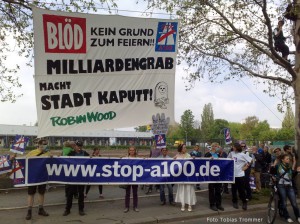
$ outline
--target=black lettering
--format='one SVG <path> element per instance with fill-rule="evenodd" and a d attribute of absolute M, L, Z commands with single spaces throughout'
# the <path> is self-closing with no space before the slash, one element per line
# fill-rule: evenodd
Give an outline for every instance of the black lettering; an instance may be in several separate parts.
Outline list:
<path fill-rule="evenodd" d="M 119 103 L 118 98 L 116 92 L 117 91 L 111 91 L 110 94 L 110 98 L 109 103 L 113 103 L 114 102 Z"/>
<path fill-rule="evenodd" d="M 92 43 L 91 44 L 90 46 L 95 47 L 97 46 L 96 41 L 97 43 L 97 39 L 95 38 L 91 38 Z"/>
<path fill-rule="evenodd" d="M 72 100 L 70 98 L 69 94 L 62 94 L 61 104 L 61 108 L 65 108 L 67 106 L 72 108 L 73 107 Z M 73 97 L 75 93 L 76 94 L 75 92 L 73 95 Z"/>
<path fill-rule="evenodd" d="M 134 90 L 130 90 L 129 92 L 128 90 L 128 99 L 130 102 L 134 102 L 135 98 L 135 91 Z"/>
<path fill-rule="evenodd" d="M 122 71 L 124 67 L 124 64 L 122 59 L 116 59 L 115 62 L 116 71 Z"/>
<path fill-rule="evenodd" d="M 119 93 L 119 102 L 122 103 L 123 103 L 123 99 L 127 98 L 127 92 L 124 90 L 120 90 Z"/>
<path fill-rule="evenodd" d="M 99 104 L 103 104 L 103 101 L 105 105 L 106 103 L 107 105 L 108 101 L 107 97 L 108 91 L 103 91 L 105 92 L 98 92 L 98 100 Z"/>
<path fill-rule="evenodd" d="M 73 93 L 74 103 L 74 107 L 78 107 L 83 105 L 84 101 L 83 96 L 79 93 Z"/>
<path fill-rule="evenodd" d="M 50 96 L 46 95 L 45 95 L 41 97 L 42 109 L 43 110 L 47 110 L 51 109 L 51 102 L 49 102 L 50 98 Z"/>
<path fill-rule="evenodd" d="M 104 72 L 104 68 L 103 65 L 102 60 L 96 60 L 95 63 L 93 71 L 93 73 L 97 73 L 98 71 L 103 72 Z"/>
<path fill-rule="evenodd" d="M 142 90 L 136 90 L 137 100 L 139 103 L 141 100 L 141 94 L 143 93 Z"/>
<path fill-rule="evenodd" d="M 87 71 L 88 70 L 84 69 L 83 60 L 79 60 L 78 63 L 79 67 L 78 68 L 78 72 L 81 73 L 87 73 Z"/>
<path fill-rule="evenodd" d="M 51 97 L 51 101 L 54 103 L 53 107 L 54 105 L 54 109 L 59 109 L 59 105 L 60 95 L 52 95 Z"/>
<path fill-rule="evenodd" d="M 92 93 L 91 92 L 87 92 L 83 94 L 84 97 L 86 101 L 86 105 L 89 106 L 90 104 L 90 99 L 92 95 Z"/>
<path fill-rule="evenodd" d="M 97 37 L 97 31 L 96 33 L 97 28 L 95 28 L 91 27 L 91 35 L 96 35 Z"/>
<path fill-rule="evenodd" d="M 164 65 L 162 57 L 158 57 L 157 60 L 155 67 L 155 69 L 162 68 L 160 69 L 164 69 Z"/>
<path fill-rule="evenodd" d="M 149 57 L 148 59 L 147 57 L 147 69 L 154 69 L 154 65 L 155 59 L 153 57 Z"/>
<path fill-rule="evenodd" d="M 107 72 L 112 71 L 110 72 L 114 72 L 114 61 L 111 59 L 106 59 L 105 62 L 106 69 L 104 70 Z"/>
<path fill-rule="evenodd" d="M 40 89 L 40 91 L 47 90 L 47 83 L 39 83 Z"/>
<path fill-rule="evenodd" d="M 48 75 L 52 75 L 53 69 L 55 69 L 55 73 L 58 74 L 62 73 L 61 72 L 61 65 L 60 60 L 53 61 L 51 60 L 47 60 L 47 73 Z"/>
<path fill-rule="evenodd" d="M 75 68 L 74 64 L 74 60 L 69 60 L 69 74 L 77 74 L 78 72 Z"/>
<path fill-rule="evenodd" d="M 174 62 L 173 58 L 169 57 L 166 57 L 165 62 L 165 69 L 173 69 L 173 60 Z"/>

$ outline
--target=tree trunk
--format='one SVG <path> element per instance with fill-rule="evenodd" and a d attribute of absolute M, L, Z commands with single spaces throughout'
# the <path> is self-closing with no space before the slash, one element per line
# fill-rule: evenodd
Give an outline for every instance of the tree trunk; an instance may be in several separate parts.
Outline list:
<path fill-rule="evenodd" d="M 297 75 L 296 79 L 292 82 L 293 88 L 295 95 L 295 149 L 299 159 L 298 158 L 296 167 L 300 166 L 300 137 L 300 79 L 297 77 L 300 77 L 300 48 L 296 46 L 300 46 L 300 21 L 299 19 L 300 15 L 298 14 L 297 16 L 298 18 L 295 23 L 294 38 L 294 42 L 296 50 L 295 55 L 295 70 L 297 74 Z M 296 184 L 297 182 L 297 186 L 299 189 L 300 183 L 300 179 L 297 174 Z M 296 3 L 298 5 L 300 4 L 300 0 L 297 0 Z M 298 194 L 299 198 L 300 194 Z"/>

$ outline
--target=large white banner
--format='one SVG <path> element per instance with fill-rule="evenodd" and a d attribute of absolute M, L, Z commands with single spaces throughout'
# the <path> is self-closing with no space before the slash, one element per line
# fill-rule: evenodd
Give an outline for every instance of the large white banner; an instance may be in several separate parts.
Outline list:
<path fill-rule="evenodd" d="M 174 20 L 139 18 L 114 15 L 97 15 L 51 11 L 33 8 L 34 24 L 35 83 L 37 112 L 39 125 L 38 136 L 70 136 L 83 131 L 92 132 L 96 130 L 136 126 L 150 124 L 153 114 L 163 113 L 174 122 L 174 95 L 176 59 L 179 23 Z"/>

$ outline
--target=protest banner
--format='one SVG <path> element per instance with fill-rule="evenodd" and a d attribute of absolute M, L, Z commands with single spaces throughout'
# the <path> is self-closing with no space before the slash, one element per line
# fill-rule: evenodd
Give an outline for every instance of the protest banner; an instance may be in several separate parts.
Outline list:
<path fill-rule="evenodd" d="M 95 185 L 103 184 L 103 185 L 136 184 L 189 183 L 232 183 L 234 180 L 234 161 L 230 159 L 207 159 L 203 158 L 187 160 L 161 159 L 156 158 L 154 159 L 98 158 L 76 157 L 32 157 L 17 160 L 19 164 L 26 164 L 26 167 L 20 165 L 24 180 L 19 177 L 19 183 L 14 186 L 27 186 L 47 183 Z"/>
<path fill-rule="evenodd" d="M 10 155 L 0 155 L 0 175 L 3 174 L 10 172 L 11 172 L 12 168 L 12 165 L 10 159 Z"/>
<path fill-rule="evenodd" d="M 151 123 L 151 114 L 163 113 L 174 122 L 174 96 L 175 72 L 179 24 L 177 20 L 127 17 L 115 15 L 103 15 L 72 13 L 45 10 L 33 7 L 36 103 L 39 123 L 38 137 L 51 136 L 76 136 L 79 131 L 88 131 L 145 125 Z"/>
<path fill-rule="evenodd" d="M 11 147 L 10 151 L 15 153 L 18 154 L 24 154 L 25 150 L 26 147 L 29 141 L 29 137 L 26 137 L 22 135 L 16 135 L 13 143 Z"/>

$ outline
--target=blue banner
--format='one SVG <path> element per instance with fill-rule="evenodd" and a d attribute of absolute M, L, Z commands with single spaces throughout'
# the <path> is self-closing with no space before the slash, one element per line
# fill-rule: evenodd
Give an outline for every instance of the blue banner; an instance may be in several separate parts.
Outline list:
<path fill-rule="evenodd" d="M 234 180 L 234 161 L 231 159 L 213 159 L 203 158 L 187 160 L 171 159 L 153 159 L 103 158 L 76 157 L 37 157 L 33 158 L 27 158 L 19 161 L 20 164 L 24 164 L 23 160 L 27 160 L 24 174 L 26 173 L 25 180 L 25 184 L 21 184 L 16 186 L 33 185 L 47 183 L 80 184 L 90 184 L 94 185 L 101 184 L 145 184 L 168 183 L 232 183 Z"/>

